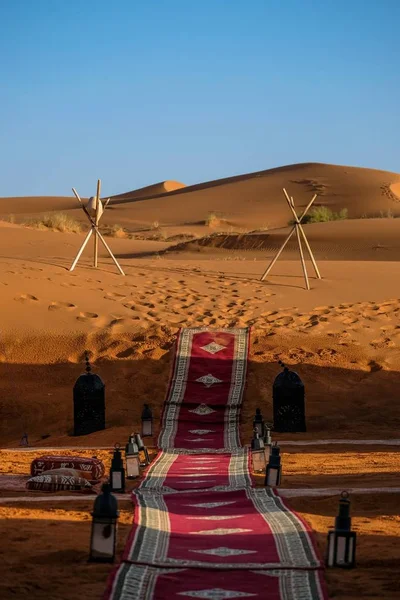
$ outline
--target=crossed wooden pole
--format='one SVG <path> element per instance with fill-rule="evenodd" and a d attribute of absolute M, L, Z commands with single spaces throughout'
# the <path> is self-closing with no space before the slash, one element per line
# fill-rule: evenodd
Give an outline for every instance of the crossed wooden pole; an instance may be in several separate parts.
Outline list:
<path fill-rule="evenodd" d="M 310 246 L 301 223 L 310 208 L 317 197 L 317 194 L 315 194 L 299 218 L 296 212 L 293 197 L 290 198 L 285 188 L 283 188 L 285 198 L 292 213 L 294 218 L 294 224 L 288 236 L 275 256 L 262 276 L 261 281 L 265 280 L 267 276 L 283 251 L 295 231 L 296 234 L 302 267 L 307 291 L 310 287 L 301 239 L 301 235 L 308 252 L 316 274 L 317 278 L 321 280 L 321 276 Z"/>
<path fill-rule="evenodd" d="M 96 269 L 98 265 L 98 241 L 99 238 L 121 274 L 125 276 L 125 274 L 99 230 L 99 222 L 102 215 L 109 202 L 110 198 L 103 204 L 100 198 L 101 180 L 98 180 L 96 196 L 89 199 L 87 206 L 85 206 L 75 188 L 72 188 L 73 193 L 81 204 L 82 208 L 88 219 L 91 225 L 91 227 L 80 248 L 76 257 L 69 270 L 73 271 L 81 256 L 92 234 L 94 234 L 94 250 L 93 265 Z"/>

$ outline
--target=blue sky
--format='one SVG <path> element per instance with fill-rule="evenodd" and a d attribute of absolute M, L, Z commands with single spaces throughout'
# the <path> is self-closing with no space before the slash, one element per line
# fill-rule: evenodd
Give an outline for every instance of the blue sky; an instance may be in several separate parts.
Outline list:
<path fill-rule="evenodd" d="M 102 178 L 104 194 L 118 193 L 166 179 L 176 179 L 188 184 L 294 163 L 311 161 L 372 167 L 400 172 L 400 0 L 218 0 L 116 0 L 3 0 L 0 6 L 0 158 L 1 164 L 0 195 L 69 195 L 72 185 L 83 195 L 94 194 L 96 178 Z"/>

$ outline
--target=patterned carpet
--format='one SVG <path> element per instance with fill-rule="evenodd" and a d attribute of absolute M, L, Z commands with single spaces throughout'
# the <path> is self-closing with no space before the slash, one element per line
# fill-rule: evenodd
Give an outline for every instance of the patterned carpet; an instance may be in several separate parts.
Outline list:
<path fill-rule="evenodd" d="M 160 452 L 134 495 L 134 523 L 120 564 L 111 575 L 105 596 L 106 600 L 179 600 L 188 599 L 223 600 L 227 599 L 318 600 L 327 598 L 323 576 L 323 566 L 316 550 L 312 533 L 306 523 L 288 508 L 276 490 L 253 487 L 247 449 L 241 446 L 239 436 L 239 416 L 246 376 L 249 335 L 248 329 L 230 329 L 215 331 L 204 329 L 184 329 L 179 333 L 173 372 L 164 408 L 159 443 Z"/>

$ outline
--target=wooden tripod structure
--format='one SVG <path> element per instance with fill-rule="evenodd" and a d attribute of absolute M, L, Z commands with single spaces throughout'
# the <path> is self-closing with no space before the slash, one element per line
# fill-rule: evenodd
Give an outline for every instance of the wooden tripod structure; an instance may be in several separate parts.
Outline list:
<path fill-rule="evenodd" d="M 81 256 L 92 234 L 94 234 L 94 250 L 93 265 L 96 269 L 98 265 L 98 241 L 99 238 L 121 274 L 125 276 L 125 274 L 99 230 L 99 222 L 102 215 L 109 202 L 109 199 L 103 203 L 100 198 L 101 180 L 98 180 L 96 196 L 90 198 L 86 206 L 85 206 L 75 188 L 72 188 L 73 193 L 81 204 L 82 208 L 88 219 L 91 225 L 91 227 L 80 248 L 76 257 L 69 270 L 73 271 Z"/>
<path fill-rule="evenodd" d="M 301 238 L 302 237 L 308 252 L 316 274 L 318 279 L 322 279 L 320 274 L 314 257 L 303 228 L 302 225 L 302 221 L 318 195 L 315 194 L 299 218 L 296 212 L 293 197 L 290 198 L 285 188 L 283 188 L 284 195 L 294 218 L 294 224 L 288 236 L 262 276 L 261 281 L 265 280 L 267 276 L 283 251 L 293 234 L 296 233 L 302 267 L 307 290 L 310 290 L 310 287 L 302 245 Z"/>

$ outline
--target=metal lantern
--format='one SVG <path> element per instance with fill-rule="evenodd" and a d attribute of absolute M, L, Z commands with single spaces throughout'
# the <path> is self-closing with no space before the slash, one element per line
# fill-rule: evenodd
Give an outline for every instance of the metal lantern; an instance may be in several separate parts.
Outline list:
<path fill-rule="evenodd" d="M 139 450 L 139 454 L 140 462 L 141 466 L 146 466 L 150 464 L 150 458 L 148 450 L 144 443 L 140 434 L 136 433 L 134 435 L 136 444 L 137 444 Z"/>
<path fill-rule="evenodd" d="M 339 513 L 335 520 L 335 525 L 334 529 L 328 532 L 327 563 L 327 567 L 332 567 L 351 568 L 355 567 L 356 541 L 356 532 L 351 530 L 350 503 L 348 491 L 342 491 L 339 503 Z"/>
<path fill-rule="evenodd" d="M 269 457 L 271 453 L 272 442 L 271 435 L 271 429 L 265 423 L 264 440 L 264 446 L 265 460 L 266 464 L 269 460 Z"/>
<path fill-rule="evenodd" d="M 105 385 L 98 375 L 91 373 L 91 368 L 87 351 L 85 354 L 86 366 L 86 373 L 81 375 L 77 380 L 73 389 L 74 417 L 74 436 L 85 435 L 97 431 L 105 429 Z"/>
<path fill-rule="evenodd" d="M 152 411 L 148 404 L 144 404 L 144 408 L 143 409 L 141 418 L 142 422 L 142 436 L 144 437 L 153 435 L 152 427 L 153 423 L 153 418 Z"/>
<path fill-rule="evenodd" d="M 116 492 L 124 493 L 125 489 L 125 472 L 123 464 L 122 457 L 119 444 L 115 444 L 114 452 L 111 464 L 110 475 L 111 491 Z"/>
<path fill-rule="evenodd" d="M 264 450 L 264 443 L 263 439 L 259 435 L 257 429 L 254 429 L 254 433 L 253 438 L 251 441 L 251 451 L 253 470 L 255 472 L 260 472 L 264 470 L 266 465 L 265 455 Z"/>
<path fill-rule="evenodd" d="M 279 364 L 283 367 L 283 371 L 276 378 L 273 385 L 273 408 L 274 430 L 280 432 L 306 432 L 305 411 L 305 390 L 304 385 L 297 373 L 292 371 L 279 360 Z"/>
<path fill-rule="evenodd" d="M 24 433 L 20 441 L 19 446 L 25 447 L 23 446 L 29 446 L 28 435 L 27 433 Z"/>
<path fill-rule="evenodd" d="M 265 486 L 276 487 L 280 485 L 281 479 L 281 465 L 280 448 L 277 444 L 277 442 L 275 442 L 271 449 L 271 453 L 269 457 L 269 461 L 266 469 Z"/>
<path fill-rule="evenodd" d="M 126 465 L 126 474 L 128 479 L 133 479 L 139 476 L 140 474 L 139 448 L 135 440 L 135 434 L 130 434 L 129 441 L 126 445 L 125 451 Z"/>
<path fill-rule="evenodd" d="M 261 409 L 257 407 L 255 416 L 253 422 L 253 429 L 256 429 L 260 437 L 263 438 L 264 436 L 264 421 L 263 417 L 261 413 Z"/>
<path fill-rule="evenodd" d="M 117 500 L 111 493 L 111 487 L 109 483 L 104 483 L 102 487 L 102 493 L 97 496 L 95 500 L 92 514 L 92 523 L 90 547 L 90 556 L 89 560 L 99 562 L 113 562 L 115 557 L 116 538 L 117 528 L 117 520 L 119 516 Z"/>

